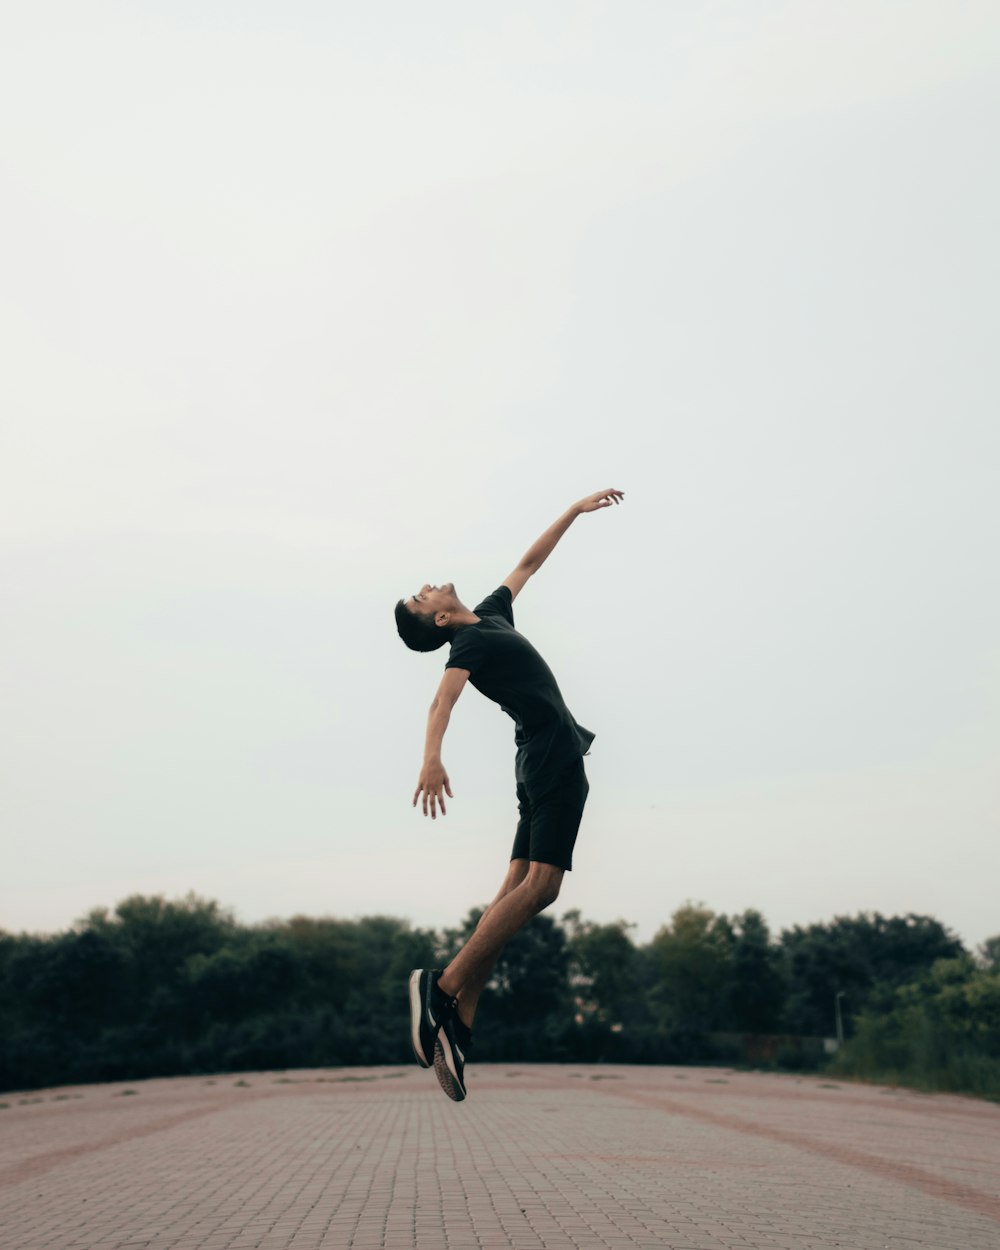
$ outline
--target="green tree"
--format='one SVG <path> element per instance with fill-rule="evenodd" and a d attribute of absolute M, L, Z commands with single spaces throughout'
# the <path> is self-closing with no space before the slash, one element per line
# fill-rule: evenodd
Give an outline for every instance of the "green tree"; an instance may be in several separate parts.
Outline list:
<path fill-rule="evenodd" d="M 403 1062 L 409 1057 L 408 976 L 413 967 L 435 966 L 439 943 L 434 933 L 412 928 L 406 920 L 383 916 L 365 917 L 355 921 L 296 917 L 276 929 L 295 951 L 302 974 L 298 1001 L 300 1013 L 313 1020 L 312 1035 L 325 1040 L 309 1042 L 318 1063 L 352 1063 Z"/>
<path fill-rule="evenodd" d="M 628 932 L 636 927 L 622 920 L 607 924 L 584 921 L 578 909 L 563 915 L 562 923 L 567 931 L 572 981 L 578 1012 L 585 1016 L 591 1013 L 601 1023 L 623 1025 L 645 1014 L 645 997 L 641 990 L 639 953 Z"/>
<path fill-rule="evenodd" d="M 728 980 L 728 964 L 731 936 L 727 923 L 704 905 L 688 902 L 673 912 L 670 923 L 659 930 L 650 944 L 649 960 L 654 982 L 650 998 L 654 1013 L 662 1024 L 671 1029 L 692 1032 L 702 1032 L 722 1027 L 724 1020 L 724 997 Z"/>
<path fill-rule="evenodd" d="M 1000 971 L 1000 934 L 986 939 L 979 947 L 977 953 L 982 966 L 991 971 Z"/>
<path fill-rule="evenodd" d="M 24 937 L 14 940 L 6 968 L 7 993 L 3 997 L 17 1008 L 17 1017 L 24 1023 L 40 1023 L 53 1029 L 73 1028 L 88 1033 L 119 1013 L 121 1008 L 120 985 L 126 967 L 123 955 L 105 935 L 88 930 L 81 933 L 62 933 L 47 939 Z"/>
<path fill-rule="evenodd" d="M 92 935 L 115 950 L 120 961 L 121 974 L 118 986 L 118 1003 L 105 1019 L 141 1021 L 148 1017 L 150 1006 L 156 1003 L 169 1012 L 184 976 L 187 960 L 196 955 L 211 955 L 234 937 L 238 929 L 233 916 L 215 901 L 203 899 L 192 892 L 178 900 L 167 900 L 161 896 L 133 895 L 120 902 L 110 915 L 106 908 L 94 909 L 75 926 L 76 933 Z"/>
<path fill-rule="evenodd" d="M 802 1035 L 833 1036 L 835 1028 L 835 998 L 838 993 L 845 994 L 844 1011 L 854 1016 L 863 1011 L 875 986 L 895 987 L 915 980 L 939 959 L 953 958 L 964 953 L 961 942 L 936 919 L 914 914 L 887 918 L 876 912 L 836 918 L 830 923 L 791 928 L 780 935 L 789 990 L 785 1014 L 785 1031 Z"/>
<path fill-rule="evenodd" d="M 727 979 L 720 1027 L 727 1032 L 773 1033 L 780 1031 L 786 987 L 781 964 L 781 951 L 772 941 L 768 925 L 759 911 L 749 909 L 738 916 L 720 919 L 720 928 L 725 930 L 728 944 Z"/>
<path fill-rule="evenodd" d="M 190 1009 L 203 1019 L 229 1021 L 243 1019 L 255 1013 L 273 1013 L 290 1010 L 299 996 L 302 982 L 302 971 L 295 949 L 282 935 L 272 932 L 248 931 L 208 955 L 199 952 L 190 956 L 185 965 Z"/>

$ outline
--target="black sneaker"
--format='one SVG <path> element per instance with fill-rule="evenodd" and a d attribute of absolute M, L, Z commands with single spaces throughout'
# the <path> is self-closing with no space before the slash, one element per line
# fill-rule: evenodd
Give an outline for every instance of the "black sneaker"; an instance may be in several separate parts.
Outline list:
<path fill-rule="evenodd" d="M 449 997 L 438 988 L 437 982 L 441 974 L 441 970 L 418 969 L 411 972 L 409 982 L 412 1048 L 417 1062 L 424 1068 L 432 1066 L 436 1039 L 443 1019 L 455 1009 L 458 1000 Z"/>
<path fill-rule="evenodd" d="M 464 1072 L 466 1054 L 472 1042 L 471 1031 L 458 1017 L 454 1011 L 446 1013 L 437 1037 L 434 1054 L 434 1065 L 435 1073 L 445 1093 L 454 1101 L 462 1101 L 466 1096 Z"/>

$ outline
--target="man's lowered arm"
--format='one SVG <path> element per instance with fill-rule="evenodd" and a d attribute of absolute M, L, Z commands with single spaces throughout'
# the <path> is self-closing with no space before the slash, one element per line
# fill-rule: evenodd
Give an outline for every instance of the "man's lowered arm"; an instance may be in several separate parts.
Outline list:
<path fill-rule="evenodd" d="M 446 814 L 445 795 L 453 797 L 448 776 L 441 759 L 441 749 L 444 736 L 450 720 L 451 711 L 458 699 L 470 674 L 466 669 L 452 668 L 445 671 L 429 711 L 426 732 L 424 758 L 412 806 L 416 806 L 419 796 L 423 793 L 422 807 L 424 815 L 428 815 L 428 804 L 432 819 L 436 819 L 436 808 L 439 803 L 442 815 Z"/>

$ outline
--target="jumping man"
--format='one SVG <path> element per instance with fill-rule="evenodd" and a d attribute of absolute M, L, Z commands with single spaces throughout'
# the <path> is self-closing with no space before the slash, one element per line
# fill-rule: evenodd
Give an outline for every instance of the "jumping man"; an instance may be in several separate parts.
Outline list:
<path fill-rule="evenodd" d="M 415 1057 L 422 1067 L 433 1067 L 444 1090 L 455 1102 L 465 1098 L 464 1064 L 478 999 L 506 942 L 533 917 L 557 899 L 564 872 L 572 868 L 572 854 L 589 788 L 583 762 L 595 735 L 575 722 L 544 659 L 514 627 L 512 603 L 527 581 L 541 566 L 577 516 L 621 503 L 624 492 L 610 488 L 576 502 L 537 540 L 502 584 L 471 611 L 457 598 L 453 584 L 423 586 L 419 592 L 395 605 L 397 629 L 408 648 L 430 652 L 449 642 L 451 655 L 429 712 L 423 764 L 412 803 L 415 807 L 422 794 L 423 815 L 446 814 L 445 798 L 453 795 L 441 755 L 442 742 L 454 707 L 467 681 L 515 720 L 516 790 L 520 815 L 508 870 L 497 896 L 485 910 L 472 936 L 444 971 L 417 969 L 410 976 L 411 1036 Z"/>

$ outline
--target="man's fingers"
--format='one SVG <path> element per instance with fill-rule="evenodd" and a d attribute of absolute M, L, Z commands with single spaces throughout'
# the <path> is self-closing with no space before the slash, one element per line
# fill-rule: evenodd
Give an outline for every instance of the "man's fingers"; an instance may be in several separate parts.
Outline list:
<path fill-rule="evenodd" d="M 436 819 L 438 805 L 440 805 L 441 814 L 446 815 L 445 792 L 449 798 L 454 797 L 447 777 L 438 788 L 428 788 L 423 781 L 419 783 L 412 800 L 412 804 L 415 808 L 422 793 L 422 809 L 425 816 L 430 815 L 432 819 Z"/>
<path fill-rule="evenodd" d="M 606 490 L 596 492 L 584 501 L 584 510 L 591 511 L 619 504 L 623 500 L 624 492 L 615 488 L 610 488 Z"/>

